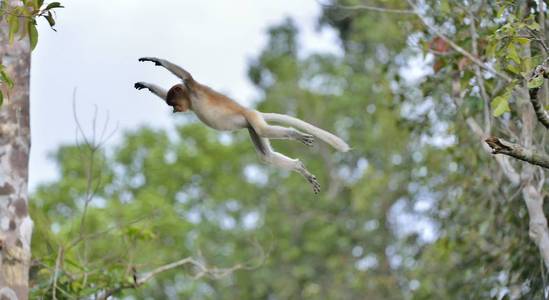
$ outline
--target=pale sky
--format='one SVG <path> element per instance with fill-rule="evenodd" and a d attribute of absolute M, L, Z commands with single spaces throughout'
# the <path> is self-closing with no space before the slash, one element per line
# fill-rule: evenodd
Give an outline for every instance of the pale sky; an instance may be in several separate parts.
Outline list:
<path fill-rule="evenodd" d="M 146 81 L 169 87 L 178 81 L 170 73 L 149 63 L 138 63 L 137 58 L 144 56 L 155 56 L 168 59 L 188 69 L 196 79 L 218 90 L 226 93 L 245 105 L 258 97 L 246 74 L 249 60 L 256 57 L 267 41 L 266 29 L 271 25 L 279 23 L 288 16 L 293 17 L 301 31 L 301 54 L 319 51 L 335 53 L 340 52 L 335 33 L 326 29 L 321 32 L 315 30 L 321 6 L 314 0 L 96 0 L 65 1 L 65 8 L 58 11 L 56 32 L 50 30 L 43 20 L 39 22 L 40 39 L 32 58 L 31 87 L 31 117 L 32 143 L 30 173 L 30 188 L 34 188 L 38 183 L 57 179 L 57 166 L 46 156 L 62 144 L 73 144 L 75 140 L 75 125 L 72 109 L 72 91 L 77 86 L 77 109 L 83 126 L 89 130 L 95 104 L 98 108 L 100 124 L 108 110 L 113 124 L 119 123 L 118 137 L 124 130 L 134 129 L 144 124 L 171 129 L 177 118 L 166 105 L 149 93 L 135 90 L 132 85 L 138 81 Z M 106 147 L 114 145 L 120 140 L 116 135 Z"/>

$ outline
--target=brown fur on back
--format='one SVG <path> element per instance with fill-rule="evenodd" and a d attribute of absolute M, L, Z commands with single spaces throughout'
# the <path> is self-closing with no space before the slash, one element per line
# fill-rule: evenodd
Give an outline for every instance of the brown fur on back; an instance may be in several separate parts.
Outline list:
<path fill-rule="evenodd" d="M 247 110 L 238 103 L 229 97 L 223 94 L 218 92 L 211 88 L 205 85 L 199 85 L 198 87 L 201 91 L 206 97 L 207 101 L 216 106 L 220 106 L 224 107 L 229 110 L 238 113 L 243 113 Z"/>

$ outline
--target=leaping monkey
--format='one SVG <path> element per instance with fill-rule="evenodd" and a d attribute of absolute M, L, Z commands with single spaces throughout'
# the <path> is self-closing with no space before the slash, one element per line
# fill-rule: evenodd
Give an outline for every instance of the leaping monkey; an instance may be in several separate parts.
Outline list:
<path fill-rule="evenodd" d="M 347 152 L 350 148 L 342 139 L 324 130 L 296 118 L 284 114 L 264 113 L 244 107 L 232 99 L 193 79 L 190 73 L 178 66 L 166 60 L 152 57 L 143 57 L 138 60 L 144 62 L 149 61 L 165 68 L 183 81 L 181 84 L 176 84 L 167 91 L 157 85 L 143 82 L 135 82 L 135 88 L 140 90 L 145 88 L 165 101 L 169 106 L 173 107 L 173 112 L 184 112 L 188 110 L 193 111 L 202 122 L 212 128 L 223 131 L 233 131 L 241 129 L 247 129 L 260 159 L 264 162 L 280 168 L 297 172 L 304 176 L 311 184 L 315 194 L 319 193 L 320 185 L 315 176 L 308 171 L 300 160 L 290 158 L 273 150 L 268 139 L 287 139 L 298 140 L 308 146 L 313 146 L 314 136 L 329 144 L 341 152 Z M 288 127 L 269 125 L 269 121 L 296 127 L 304 132 Z"/>

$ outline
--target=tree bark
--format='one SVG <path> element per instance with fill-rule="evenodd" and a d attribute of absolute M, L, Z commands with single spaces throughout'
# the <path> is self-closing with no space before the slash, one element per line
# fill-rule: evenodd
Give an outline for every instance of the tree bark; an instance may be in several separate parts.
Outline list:
<path fill-rule="evenodd" d="M 488 137 L 485 141 L 492 149 L 492 154 L 504 154 L 529 163 L 535 165 L 545 168 L 549 169 L 549 156 L 543 152 L 538 152 L 532 149 L 525 148 L 518 144 L 512 143 L 500 138 L 492 137 Z"/>
<path fill-rule="evenodd" d="M 538 247 L 546 268 L 549 268 L 549 231 L 548 224 L 543 207 L 543 196 L 542 192 L 543 184 L 543 178 L 539 183 L 534 174 L 537 168 L 533 165 L 526 164 L 522 166 L 521 174 L 522 194 L 529 213 L 529 235 Z M 522 126 L 520 138 L 520 143 L 527 149 L 534 147 L 534 132 L 536 116 L 538 117 L 532 106 L 528 105 L 526 100 L 520 100 L 518 106 L 520 113 L 522 122 Z"/>
<path fill-rule="evenodd" d="M 28 281 L 31 253 L 31 238 L 33 223 L 28 214 L 28 163 L 30 148 L 29 104 L 30 64 L 30 47 L 27 37 L 21 40 L 15 39 L 14 43 L 10 46 L 7 38 L 8 26 L 4 20 L 0 24 L 0 60 L 15 83 L 14 88 L 8 91 L 5 86 L 1 86 L 4 96 L 4 103 L 0 108 L 0 299 L 28 299 L 29 287 Z"/>

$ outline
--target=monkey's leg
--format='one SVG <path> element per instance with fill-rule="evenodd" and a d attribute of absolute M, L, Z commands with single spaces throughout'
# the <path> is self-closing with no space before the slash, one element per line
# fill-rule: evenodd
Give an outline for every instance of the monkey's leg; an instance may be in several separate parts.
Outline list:
<path fill-rule="evenodd" d="M 193 80 L 193 79 L 190 73 L 184 69 L 164 59 L 162 59 L 154 57 L 143 57 L 138 59 L 138 61 L 142 62 L 149 61 L 155 63 L 155 65 L 164 67 L 165 68 L 173 74 L 178 77 L 182 79 L 186 85 L 191 81 Z"/>
<path fill-rule="evenodd" d="M 253 128 L 248 128 L 253 142 L 257 152 L 263 162 L 286 170 L 295 171 L 301 174 L 312 185 L 314 193 L 317 194 L 320 192 L 320 185 L 317 180 L 315 176 L 308 171 L 300 160 L 296 159 L 292 159 L 280 153 L 274 151 L 271 147 L 269 140 L 261 137 L 257 134 Z"/>
<path fill-rule="evenodd" d="M 308 146 L 312 146 L 314 142 L 314 137 L 311 135 L 302 132 L 290 127 L 285 127 L 273 125 L 268 124 L 263 118 L 262 116 L 255 112 L 254 112 L 247 115 L 246 118 L 250 124 L 260 137 L 271 139 L 289 139 L 301 141 L 303 143 Z"/>
<path fill-rule="evenodd" d="M 165 101 L 166 101 L 167 97 L 167 91 L 158 86 L 157 85 L 143 82 L 138 82 L 136 83 L 135 83 L 134 87 L 139 90 L 143 89 L 147 89 L 151 92 L 159 97 Z"/>

